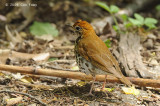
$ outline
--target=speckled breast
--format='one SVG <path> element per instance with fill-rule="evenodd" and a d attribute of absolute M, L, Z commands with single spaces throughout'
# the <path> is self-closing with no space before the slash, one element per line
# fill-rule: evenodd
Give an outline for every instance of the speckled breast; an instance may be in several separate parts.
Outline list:
<path fill-rule="evenodd" d="M 75 51 L 76 61 L 79 68 L 81 72 L 82 72 L 88 75 L 91 74 L 93 76 L 97 75 L 98 74 L 105 74 L 107 73 L 102 70 L 98 68 L 97 68 L 91 64 L 92 63 L 88 61 L 79 54 L 78 49 L 78 42 L 80 41 L 80 37 L 78 37 L 75 43 Z"/>

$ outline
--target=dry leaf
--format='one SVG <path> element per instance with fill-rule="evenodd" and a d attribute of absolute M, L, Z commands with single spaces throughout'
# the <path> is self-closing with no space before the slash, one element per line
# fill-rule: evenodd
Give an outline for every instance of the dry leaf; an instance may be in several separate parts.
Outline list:
<path fill-rule="evenodd" d="M 79 70 L 79 67 L 77 66 L 75 66 L 70 69 L 74 70 Z"/>
<path fill-rule="evenodd" d="M 23 98 L 21 97 L 16 97 L 18 98 L 14 98 L 6 99 L 7 105 L 10 106 L 14 105 L 22 101 Z"/>
<path fill-rule="evenodd" d="M 38 54 L 32 58 L 34 61 L 45 61 L 49 59 L 50 55 L 49 53 L 40 53 L 42 54 Z"/>
<path fill-rule="evenodd" d="M 138 89 L 135 89 L 134 85 L 133 87 L 128 88 L 130 87 L 122 87 L 123 92 L 126 94 L 128 94 L 139 95 L 139 93 L 140 93 Z"/>
<path fill-rule="evenodd" d="M 18 79 L 18 80 L 23 78 L 25 76 L 20 74 L 22 73 L 17 73 L 15 74 L 13 73 L 11 74 L 13 78 Z"/>
<path fill-rule="evenodd" d="M 76 84 L 76 85 L 81 86 L 83 86 L 87 83 L 83 81 L 81 81 Z"/>
<path fill-rule="evenodd" d="M 0 49 L 0 64 L 5 64 L 8 57 L 9 57 L 10 51 L 9 49 L 4 50 Z"/>
<path fill-rule="evenodd" d="M 26 77 L 26 76 L 22 78 L 19 80 L 25 83 L 29 83 L 33 82 L 33 79 L 30 77 Z"/>

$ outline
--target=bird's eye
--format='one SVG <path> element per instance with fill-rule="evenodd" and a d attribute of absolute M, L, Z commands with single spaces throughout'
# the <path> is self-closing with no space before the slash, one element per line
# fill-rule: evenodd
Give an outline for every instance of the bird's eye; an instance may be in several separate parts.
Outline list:
<path fill-rule="evenodd" d="M 76 26 L 75 28 L 78 32 L 81 28 L 79 26 Z"/>

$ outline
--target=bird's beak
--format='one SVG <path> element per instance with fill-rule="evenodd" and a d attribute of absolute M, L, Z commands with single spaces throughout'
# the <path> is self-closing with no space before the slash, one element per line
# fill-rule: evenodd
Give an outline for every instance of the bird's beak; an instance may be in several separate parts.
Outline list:
<path fill-rule="evenodd" d="M 72 26 L 69 26 L 74 30 L 76 29 Z"/>
<path fill-rule="evenodd" d="M 69 24 L 65 24 L 65 25 L 69 31 L 73 34 L 75 34 L 75 27 L 74 29 L 73 25 Z"/>
<path fill-rule="evenodd" d="M 72 27 L 74 26 L 70 24 L 66 24 L 67 27 Z"/>
<path fill-rule="evenodd" d="M 69 24 L 66 24 L 66 25 L 70 30 L 75 31 L 75 27 L 74 29 L 73 25 Z"/>
<path fill-rule="evenodd" d="M 70 26 L 70 29 L 75 33 L 76 30 L 75 29 L 73 26 Z"/>

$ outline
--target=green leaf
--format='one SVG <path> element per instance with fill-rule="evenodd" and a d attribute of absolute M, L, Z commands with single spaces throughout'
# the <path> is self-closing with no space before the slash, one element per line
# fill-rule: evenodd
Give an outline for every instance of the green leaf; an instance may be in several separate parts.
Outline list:
<path fill-rule="evenodd" d="M 48 59 L 49 62 L 59 59 L 57 58 L 52 57 Z"/>
<path fill-rule="evenodd" d="M 141 25 L 143 25 L 144 21 L 144 17 L 143 17 L 139 14 L 135 13 L 134 16 L 140 23 L 141 21 Z"/>
<path fill-rule="evenodd" d="M 146 18 L 144 22 L 145 25 L 151 29 L 156 28 L 155 24 L 159 23 L 158 22 L 156 19 L 152 18 Z"/>
<path fill-rule="evenodd" d="M 109 39 L 105 41 L 104 42 L 109 49 L 111 46 L 111 41 Z"/>
<path fill-rule="evenodd" d="M 51 35 L 55 37 L 56 36 L 58 36 L 58 31 L 54 26 L 49 23 L 38 22 L 36 21 L 29 27 L 31 34 L 40 36 L 45 35 Z"/>
<path fill-rule="evenodd" d="M 142 26 L 142 23 L 138 20 L 131 18 L 129 18 L 129 20 L 133 25 L 138 26 Z"/>
<path fill-rule="evenodd" d="M 124 22 L 126 22 L 128 18 L 129 17 L 125 14 L 123 14 L 120 16 Z"/>
<path fill-rule="evenodd" d="M 146 18 L 144 22 L 146 24 L 157 24 L 158 22 L 156 19 L 152 18 Z"/>
<path fill-rule="evenodd" d="M 18 106 L 22 106 L 24 105 L 20 103 L 19 105 L 18 103 Z"/>
<path fill-rule="evenodd" d="M 150 29 L 153 29 L 157 27 L 153 24 L 150 25 L 148 24 L 145 25 Z"/>
<path fill-rule="evenodd" d="M 156 8 L 157 11 L 160 11 L 160 5 L 157 5 Z"/>
<path fill-rule="evenodd" d="M 132 26 L 133 24 L 129 22 L 130 23 L 125 24 L 125 27 L 128 28 Z"/>
<path fill-rule="evenodd" d="M 95 3 L 95 4 L 109 12 L 111 12 L 109 7 L 106 3 L 98 1 L 96 2 Z"/>
<path fill-rule="evenodd" d="M 120 30 L 118 29 L 120 28 L 116 25 L 113 25 L 113 29 L 116 31 Z"/>
<path fill-rule="evenodd" d="M 111 92 L 116 88 L 105 88 L 103 89 L 109 91 L 107 92 Z"/>
<path fill-rule="evenodd" d="M 117 6 L 113 5 L 111 5 L 110 8 L 111 13 L 116 13 L 120 10 L 119 9 Z"/>

